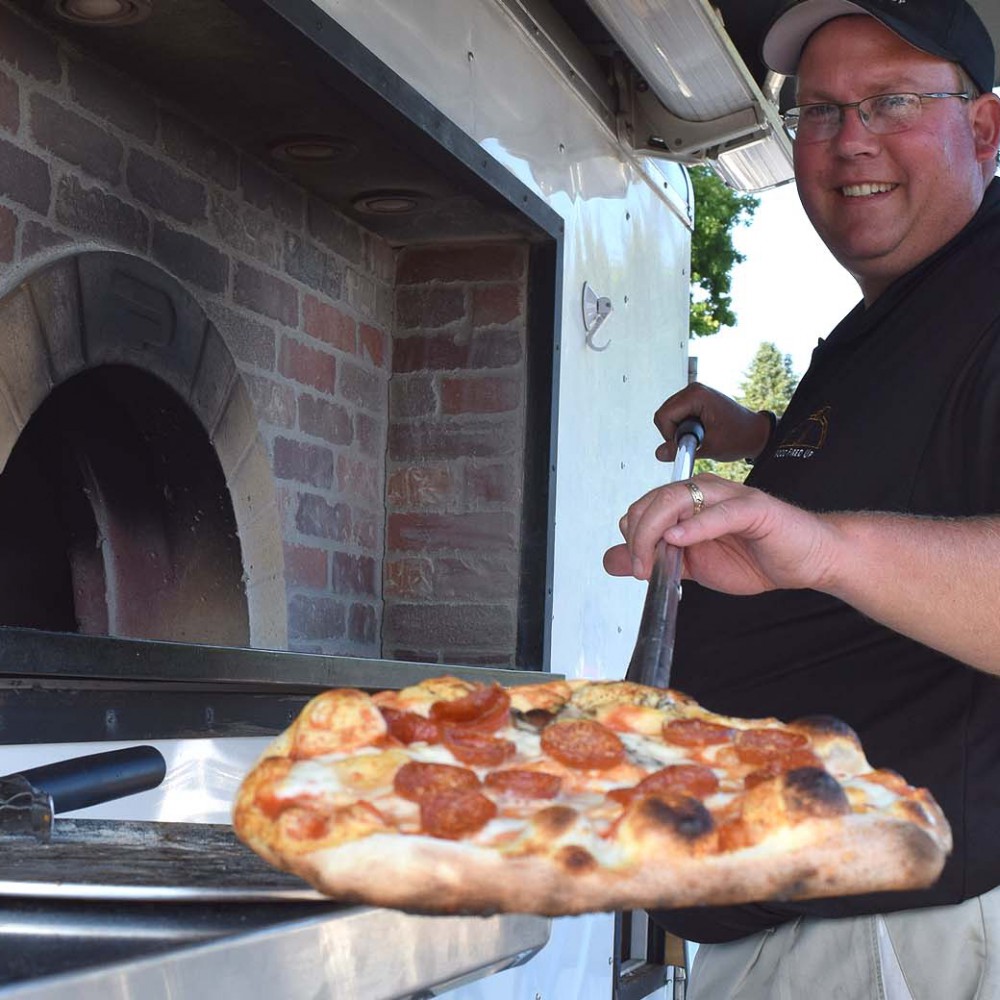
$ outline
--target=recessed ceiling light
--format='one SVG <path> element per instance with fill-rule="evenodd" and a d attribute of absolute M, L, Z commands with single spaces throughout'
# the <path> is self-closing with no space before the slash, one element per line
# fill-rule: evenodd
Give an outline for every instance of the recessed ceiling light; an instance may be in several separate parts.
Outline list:
<path fill-rule="evenodd" d="M 272 157 L 281 161 L 302 164 L 342 162 L 354 156 L 357 151 L 356 143 L 347 138 L 337 136 L 317 135 L 296 135 L 280 138 L 269 145 L 269 152 Z"/>
<path fill-rule="evenodd" d="M 357 196 L 352 203 L 353 207 L 358 211 L 370 214 L 387 215 L 398 215 L 410 213 L 416 210 L 427 200 L 427 196 L 419 192 L 409 191 L 388 191 L 368 192 Z"/>
<path fill-rule="evenodd" d="M 56 12 L 64 18 L 78 23 L 93 26 L 118 26 L 137 23 L 149 17 L 152 12 L 152 0 L 56 0 Z"/>

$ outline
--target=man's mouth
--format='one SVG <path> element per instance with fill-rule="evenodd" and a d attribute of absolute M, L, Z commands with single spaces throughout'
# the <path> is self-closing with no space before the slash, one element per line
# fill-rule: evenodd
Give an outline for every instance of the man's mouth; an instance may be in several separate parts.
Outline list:
<path fill-rule="evenodd" d="M 895 189 L 899 185 L 891 183 L 875 182 L 877 183 L 865 183 L 845 186 L 839 189 L 843 196 L 850 198 L 869 197 L 876 194 L 887 193 Z"/>

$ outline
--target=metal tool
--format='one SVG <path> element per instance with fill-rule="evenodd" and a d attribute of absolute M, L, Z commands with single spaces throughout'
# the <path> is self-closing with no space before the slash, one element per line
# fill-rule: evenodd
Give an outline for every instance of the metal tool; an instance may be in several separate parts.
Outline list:
<path fill-rule="evenodd" d="M 49 841 L 54 814 L 83 808 L 154 788 L 162 782 L 166 771 L 165 761 L 161 753 L 153 746 L 137 746 L 74 758 L 25 770 L 19 773 L 0 777 L 0 834 L 29 835 L 44 841 Z"/>
<path fill-rule="evenodd" d="M 675 546 L 669 546 L 661 539 L 657 545 L 635 646 L 626 675 L 627 681 L 663 688 L 669 687 L 680 590 L 682 550 Z M 704 437 L 704 427 L 697 419 L 689 418 L 679 423 L 675 436 L 677 451 L 674 463 L 672 482 L 679 482 L 689 478 L 693 470 L 694 456 Z"/>

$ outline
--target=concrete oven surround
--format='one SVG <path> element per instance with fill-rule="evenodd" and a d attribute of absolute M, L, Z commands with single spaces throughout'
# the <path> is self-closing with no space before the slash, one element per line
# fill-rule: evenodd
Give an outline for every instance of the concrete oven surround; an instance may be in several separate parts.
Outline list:
<path fill-rule="evenodd" d="M 0 0 L 0 465 L 6 462 L 22 431 L 54 390 L 110 366 L 157 379 L 193 414 L 214 451 L 231 499 L 242 558 L 246 624 L 210 634 L 167 614 L 155 636 L 333 653 L 510 665 L 517 661 L 523 520 L 530 244 L 523 236 L 447 242 L 438 233 L 428 245 L 395 246 L 213 131 L 192 112 L 99 61 L 4 1 Z M 115 601 L 110 600 L 108 629 L 115 635 Z"/>

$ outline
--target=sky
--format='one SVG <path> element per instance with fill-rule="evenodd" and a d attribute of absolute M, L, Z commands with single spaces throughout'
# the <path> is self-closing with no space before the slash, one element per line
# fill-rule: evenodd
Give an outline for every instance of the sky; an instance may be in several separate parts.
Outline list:
<path fill-rule="evenodd" d="M 737 325 L 710 337 L 692 339 L 689 352 L 698 358 L 698 380 L 730 395 L 739 395 L 741 383 L 761 342 L 772 341 L 782 354 L 790 354 L 795 375 L 801 377 L 819 338 L 824 337 L 861 298 L 857 283 L 835 262 L 807 221 L 793 185 L 789 184 L 760 194 L 760 204 L 749 226 L 736 227 L 732 242 L 747 259 L 733 268 L 731 294 Z"/>

